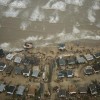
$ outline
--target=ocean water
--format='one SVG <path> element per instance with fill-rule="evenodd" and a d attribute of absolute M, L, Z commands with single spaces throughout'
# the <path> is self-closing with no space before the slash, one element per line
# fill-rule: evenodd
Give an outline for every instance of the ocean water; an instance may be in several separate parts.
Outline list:
<path fill-rule="evenodd" d="M 64 42 L 82 39 L 89 39 L 96 40 L 100 40 L 100 0 L 0 0 L 0 47 L 4 49 L 16 50 L 18 46 L 19 47 L 22 47 L 23 43 L 29 41 L 30 41 L 36 46 L 47 46 L 48 44 Z"/>

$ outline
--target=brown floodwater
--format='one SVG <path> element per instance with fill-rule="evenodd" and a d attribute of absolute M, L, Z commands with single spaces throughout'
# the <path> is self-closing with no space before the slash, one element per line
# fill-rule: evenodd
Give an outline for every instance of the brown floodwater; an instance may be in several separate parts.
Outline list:
<path fill-rule="evenodd" d="M 98 0 L 0 0 L 0 46 L 3 48 L 17 47 L 19 44 L 20 46 L 24 43 L 23 42 L 29 41 L 33 42 L 34 45 L 47 45 L 50 43 L 55 43 L 71 41 L 81 39 L 87 39 L 100 40 L 100 1 Z"/>

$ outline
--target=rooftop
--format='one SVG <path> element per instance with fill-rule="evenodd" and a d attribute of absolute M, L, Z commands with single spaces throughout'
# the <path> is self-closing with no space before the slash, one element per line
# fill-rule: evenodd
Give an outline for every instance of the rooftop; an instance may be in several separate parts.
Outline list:
<path fill-rule="evenodd" d="M 23 95 L 25 88 L 25 86 L 21 85 L 19 86 L 18 87 L 16 93 L 18 95 Z"/>
<path fill-rule="evenodd" d="M 0 92 L 3 92 L 5 89 L 6 85 L 4 84 L 0 84 Z"/>
<path fill-rule="evenodd" d="M 39 71 L 37 70 L 33 70 L 32 75 L 30 76 L 37 77 L 38 77 Z"/>
<path fill-rule="evenodd" d="M 36 86 L 32 85 L 29 87 L 28 95 L 32 96 L 36 96 L 35 95 Z"/>
<path fill-rule="evenodd" d="M 94 72 L 92 67 L 91 66 L 87 66 L 84 70 L 84 72 L 86 75 L 90 75 L 94 73 L 92 72 Z"/>
<path fill-rule="evenodd" d="M 21 74 L 22 70 L 22 68 L 17 66 L 17 67 L 14 68 L 15 74 Z"/>
<path fill-rule="evenodd" d="M 16 54 L 11 54 L 9 53 L 6 57 L 7 60 L 12 60 L 15 55 Z"/>
<path fill-rule="evenodd" d="M 76 59 L 74 58 L 71 58 L 67 59 L 69 65 L 76 64 Z"/>
<path fill-rule="evenodd" d="M 73 77 L 74 75 L 72 70 L 67 70 L 66 72 L 66 76 L 69 78 Z"/>
<path fill-rule="evenodd" d="M 14 62 L 16 63 L 20 63 L 22 59 L 21 57 L 15 57 Z"/>
<path fill-rule="evenodd" d="M 94 60 L 93 55 L 89 54 L 85 55 L 84 55 L 87 61 L 93 60 L 93 58 Z"/>
<path fill-rule="evenodd" d="M 57 59 L 59 60 L 58 64 L 59 62 L 59 66 L 65 66 L 66 64 L 65 60 L 66 59 L 62 58 Z"/>
<path fill-rule="evenodd" d="M 83 57 L 77 56 L 76 59 L 79 64 L 84 63 L 86 63 L 86 59 Z"/>

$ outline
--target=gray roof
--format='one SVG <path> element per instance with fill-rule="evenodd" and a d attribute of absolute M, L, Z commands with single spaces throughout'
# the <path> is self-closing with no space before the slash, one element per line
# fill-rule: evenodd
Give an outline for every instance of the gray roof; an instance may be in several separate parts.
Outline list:
<path fill-rule="evenodd" d="M 0 92 L 3 92 L 5 90 L 5 86 L 7 85 L 4 84 L 0 84 Z"/>
<path fill-rule="evenodd" d="M 25 88 L 26 87 L 21 85 L 19 86 L 18 87 L 16 93 L 18 95 L 23 95 Z"/>
<path fill-rule="evenodd" d="M 16 68 L 13 70 L 15 70 L 15 74 L 21 74 L 22 68 L 18 67 L 14 67 Z"/>
<path fill-rule="evenodd" d="M 84 55 L 87 60 L 89 61 L 94 59 L 92 55 L 90 54 L 86 54 L 88 55 Z"/>
<path fill-rule="evenodd" d="M 66 64 L 65 59 L 63 58 L 59 58 L 59 65 L 61 66 L 65 66 Z"/>
<path fill-rule="evenodd" d="M 37 70 L 33 70 L 32 75 L 34 77 L 38 77 L 39 71 Z"/>
<path fill-rule="evenodd" d="M 85 74 L 88 75 L 93 74 L 93 68 L 91 66 L 87 66 L 84 70 Z"/>
<path fill-rule="evenodd" d="M 81 63 L 86 63 L 86 59 L 83 57 L 77 56 L 76 58 L 78 63 L 80 64 Z"/>
<path fill-rule="evenodd" d="M 16 63 L 20 63 L 22 59 L 21 57 L 15 57 L 14 62 Z"/>

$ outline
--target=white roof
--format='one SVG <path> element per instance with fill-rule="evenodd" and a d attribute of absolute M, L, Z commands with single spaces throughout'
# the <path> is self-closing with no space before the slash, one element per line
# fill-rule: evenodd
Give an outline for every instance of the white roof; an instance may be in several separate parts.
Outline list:
<path fill-rule="evenodd" d="M 9 53 L 6 57 L 6 59 L 11 60 L 12 60 L 12 59 L 15 55 L 16 54 L 11 54 Z"/>

